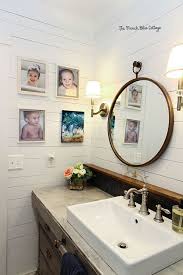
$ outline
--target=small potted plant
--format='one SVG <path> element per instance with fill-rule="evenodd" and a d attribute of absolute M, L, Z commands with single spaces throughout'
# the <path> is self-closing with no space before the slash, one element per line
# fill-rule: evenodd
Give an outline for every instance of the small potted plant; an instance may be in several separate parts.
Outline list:
<path fill-rule="evenodd" d="M 74 167 L 68 167 L 64 172 L 64 176 L 68 183 L 69 189 L 72 190 L 83 190 L 86 184 L 87 180 L 91 178 L 93 176 L 93 172 L 87 167 L 85 166 L 81 163 L 77 163 Z"/>

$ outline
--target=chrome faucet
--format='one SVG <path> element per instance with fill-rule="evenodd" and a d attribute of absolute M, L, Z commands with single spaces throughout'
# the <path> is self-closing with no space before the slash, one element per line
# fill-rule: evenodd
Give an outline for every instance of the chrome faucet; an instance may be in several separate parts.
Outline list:
<path fill-rule="evenodd" d="M 125 199 L 130 199 L 129 202 L 128 206 L 131 207 L 135 207 L 134 197 L 133 193 L 140 194 L 142 195 L 142 201 L 141 206 L 139 212 L 140 214 L 145 215 L 149 215 L 149 213 L 147 205 L 148 190 L 146 186 L 146 181 L 144 180 L 148 177 L 146 176 L 144 176 L 137 172 L 137 170 L 131 171 L 128 170 L 128 167 L 127 169 L 127 173 L 125 174 L 131 174 L 133 178 L 138 179 L 140 177 L 144 183 L 143 188 L 139 189 L 139 190 L 135 188 L 131 188 L 127 191 L 124 191 L 125 195 L 124 196 Z"/>
<path fill-rule="evenodd" d="M 127 191 L 123 192 L 125 193 L 124 197 L 125 199 L 129 199 L 130 197 L 130 200 L 128 206 L 130 207 L 134 207 L 134 202 L 132 198 L 134 197 L 129 195 L 133 193 L 140 194 L 142 195 L 142 201 L 141 206 L 139 212 L 140 214 L 144 215 L 148 215 L 150 214 L 148 210 L 147 204 L 148 190 L 146 186 L 146 183 L 145 185 L 144 183 L 143 188 L 139 189 L 139 190 L 135 188 L 131 188 Z"/>

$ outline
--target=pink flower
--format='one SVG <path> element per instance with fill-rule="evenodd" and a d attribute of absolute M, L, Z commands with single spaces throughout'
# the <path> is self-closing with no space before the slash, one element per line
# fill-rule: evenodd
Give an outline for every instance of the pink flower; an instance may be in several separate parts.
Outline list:
<path fill-rule="evenodd" d="M 70 179 L 72 177 L 73 171 L 74 168 L 72 167 L 67 168 L 64 172 L 64 176 L 66 179 Z"/>

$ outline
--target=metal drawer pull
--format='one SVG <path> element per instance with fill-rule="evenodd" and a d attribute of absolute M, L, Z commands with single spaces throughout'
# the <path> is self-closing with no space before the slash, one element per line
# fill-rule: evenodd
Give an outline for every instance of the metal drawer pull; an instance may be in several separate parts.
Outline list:
<path fill-rule="evenodd" d="M 55 248 L 57 248 L 58 249 L 61 243 L 61 241 L 57 240 L 55 240 L 54 243 Z"/>
<path fill-rule="evenodd" d="M 47 258 L 51 259 L 52 257 L 52 255 L 48 248 L 46 250 L 46 254 Z"/>
<path fill-rule="evenodd" d="M 62 238 L 61 242 L 60 240 L 55 240 L 54 243 L 55 248 L 57 248 L 58 249 L 60 245 L 64 245 L 65 247 L 66 243 L 66 238 Z"/>
<path fill-rule="evenodd" d="M 60 252 L 62 256 L 67 252 L 66 248 L 62 245 L 60 245 L 58 249 Z"/>

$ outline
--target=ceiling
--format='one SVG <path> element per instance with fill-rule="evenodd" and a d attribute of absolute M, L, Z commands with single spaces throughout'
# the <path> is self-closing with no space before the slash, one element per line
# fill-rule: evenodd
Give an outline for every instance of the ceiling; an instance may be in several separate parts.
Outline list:
<path fill-rule="evenodd" d="M 63 10 L 68 16 L 72 16 L 73 20 L 76 17 L 78 25 L 82 26 L 83 29 L 87 29 L 95 33 L 101 27 L 113 20 L 117 16 L 122 15 L 127 12 L 127 10 L 131 9 L 136 1 L 134 0 L 126 0 L 128 1 L 122 0 L 44 0 L 44 4 L 46 1 L 48 5 L 54 5 L 58 11 L 62 12 Z"/>
<path fill-rule="evenodd" d="M 118 18 L 123 18 L 123 16 L 126 12 L 138 4 L 135 0 L 68 0 L 30 0 L 32 1 L 18 0 L 14 1 L 10 0 L 5 0 L 7 1 L 0 0 L 0 9 L 1 9 L 38 20 L 42 21 L 65 28 L 76 31 L 82 32 L 89 32 L 93 35 L 97 32 L 107 24 L 110 24 L 118 15 Z"/>

